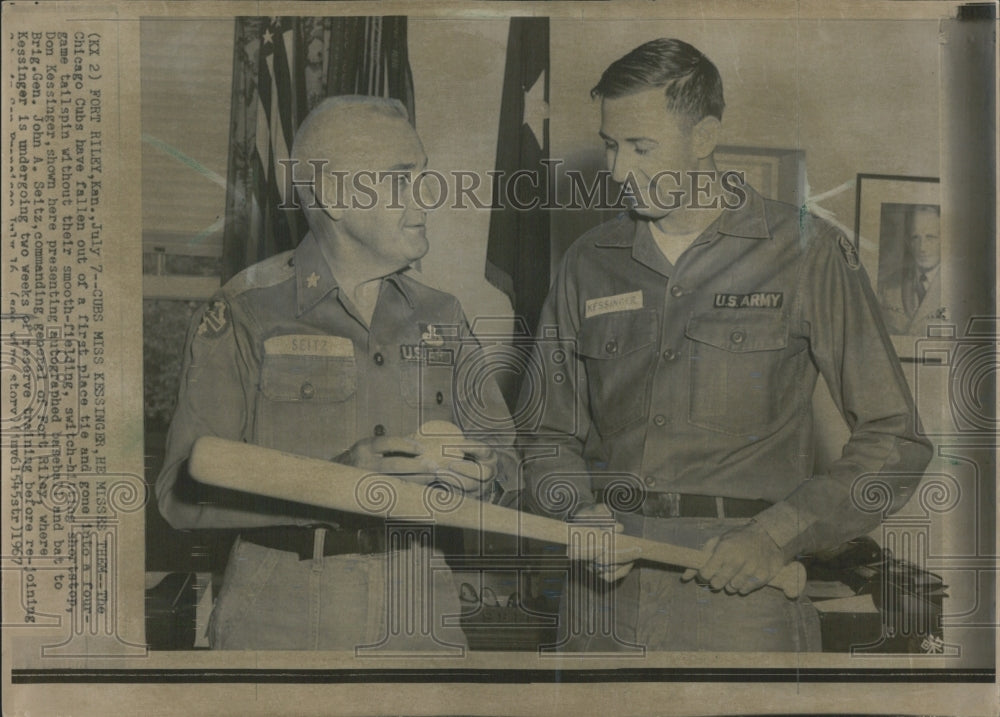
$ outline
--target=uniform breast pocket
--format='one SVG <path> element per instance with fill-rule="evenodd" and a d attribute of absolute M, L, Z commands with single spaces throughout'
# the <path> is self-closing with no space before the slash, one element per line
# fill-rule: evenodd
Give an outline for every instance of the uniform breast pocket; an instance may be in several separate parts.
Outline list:
<path fill-rule="evenodd" d="M 585 319 L 578 335 L 577 351 L 584 361 L 587 377 L 591 416 L 602 438 L 612 435 L 644 417 L 646 410 L 649 378 L 654 365 L 655 345 L 658 326 L 656 314 L 652 309 L 601 315 Z"/>
<path fill-rule="evenodd" d="M 454 351 L 449 348 L 447 353 L 440 356 L 432 355 L 430 361 L 404 363 L 400 371 L 400 391 L 406 405 L 412 408 L 418 409 L 418 421 L 422 423 L 431 420 L 455 421 L 454 409 L 453 388 L 454 368 L 448 361 L 454 361 Z"/>
<path fill-rule="evenodd" d="M 776 418 L 782 402 L 780 374 L 788 341 L 788 326 L 784 317 L 751 314 L 736 316 L 697 316 L 690 318 L 686 327 L 686 336 L 691 340 L 690 359 L 689 422 L 699 426 L 736 435 L 761 435 Z"/>
<path fill-rule="evenodd" d="M 255 442 L 265 446 L 320 458 L 329 458 L 352 446 L 356 437 L 356 414 L 357 368 L 353 356 L 282 356 L 265 356 L 261 372 L 256 415 Z"/>

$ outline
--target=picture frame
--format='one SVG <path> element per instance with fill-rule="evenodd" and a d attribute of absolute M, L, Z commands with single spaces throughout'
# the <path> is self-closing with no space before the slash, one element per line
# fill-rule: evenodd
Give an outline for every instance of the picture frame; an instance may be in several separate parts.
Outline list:
<path fill-rule="evenodd" d="M 943 302 L 948 274 L 946 243 L 940 235 L 941 196 L 940 181 L 937 177 L 870 174 L 859 173 L 857 177 L 854 243 L 862 262 L 867 268 L 887 326 L 900 360 L 915 361 L 915 339 L 934 334 L 934 326 L 948 320 L 948 312 Z"/>
<path fill-rule="evenodd" d="M 800 206 L 804 203 L 806 196 L 805 186 L 806 178 L 805 150 L 795 149 L 730 145 L 719 145 L 714 154 L 717 167 L 722 171 L 733 170 L 744 172 L 746 182 L 756 189 L 764 197 Z"/>

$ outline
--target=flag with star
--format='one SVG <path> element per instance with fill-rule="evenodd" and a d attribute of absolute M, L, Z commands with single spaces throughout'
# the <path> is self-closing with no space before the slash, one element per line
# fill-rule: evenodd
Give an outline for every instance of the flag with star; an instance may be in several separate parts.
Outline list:
<path fill-rule="evenodd" d="M 308 229 L 301 209 L 290 207 L 282 161 L 288 158 L 297 128 L 311 109 L 325 97 L 342 94 L 358 94 L 397 98 L 408 108 L 411 122 L 415 122 L 412 76 L 408 60 L 406 17 L 249 17 L 236 19 L 226 213 L 222 263 L 223 282 L 255 262 L 296 246 Z"/>
<path fill-rule="evenodd" d="M 542 160 L 549 157 L 548 101 L 549 97 L 549 18 L 514 18 L 510 19 L 495 166 L 500 173 L 495 197 L 502 200 L 492 208 L 490 223 L 485 274 L 491 283 L 510 297 L 515 315 L 523 318 L 529 330 L 534 331 L 550 282 L 549 216 L 543 206 L 547 194 L 548 176 Z M 514 175 L 521 169 L 536 174 L 536 183 Z M 507 201 L 513 195 L 515 203 Z"/>

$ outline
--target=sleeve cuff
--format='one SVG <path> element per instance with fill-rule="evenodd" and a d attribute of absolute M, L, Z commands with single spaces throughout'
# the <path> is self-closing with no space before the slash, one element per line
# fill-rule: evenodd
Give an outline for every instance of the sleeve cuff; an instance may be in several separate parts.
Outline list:
<path fill-rule="evenodd" d="M 763 511 L 753 518 L 754 522 L 767 533 L 776 544 L 784 551 L 816 522 L 816 518 L 808 513 L 786 502 L 780 502 Z"/>

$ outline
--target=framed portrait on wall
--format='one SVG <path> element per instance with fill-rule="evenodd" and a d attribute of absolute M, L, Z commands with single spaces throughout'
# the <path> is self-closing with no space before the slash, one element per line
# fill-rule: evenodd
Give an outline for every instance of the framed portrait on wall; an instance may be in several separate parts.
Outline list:
<path fill-rule="evenodd" d="M 941 194 L 939 178 L 867 174 L 858 174 L 856 187 L 855 243 L 870 272 L 886 324 L 900 357 L 905 360 L 914 356 L 914 342 L 906 337 L 927 337 L 929 328 L 948 319 L 948 311 L 943 302 L 943 285 L 948 275 L 941 233 Z"/>

